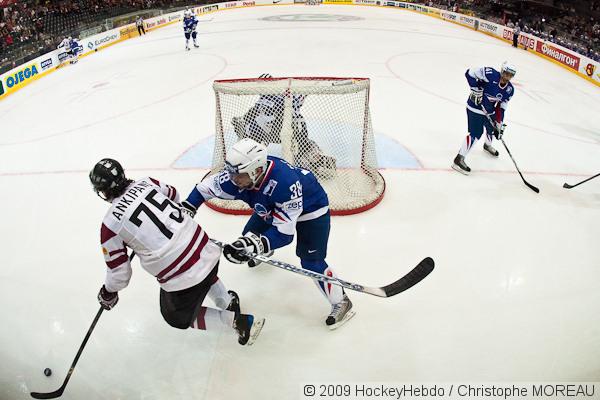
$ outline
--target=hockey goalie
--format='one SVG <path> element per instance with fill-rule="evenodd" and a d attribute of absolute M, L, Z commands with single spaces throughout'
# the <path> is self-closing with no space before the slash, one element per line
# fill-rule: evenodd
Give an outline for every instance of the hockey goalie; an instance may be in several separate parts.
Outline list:
<path fill-rule="evenodd" d="M 232 118 L 232 124 L 239 139 L 250 138 L 265 145 L 272 143 L 280 144 L 286 95 L 273 95 L 261 95 L 254 105 L 242 116 Z M 306 121 L 300 112 L 306 96 L 295 93 L 292 98 L 292 150 L 293 160 L 289 160 L 295 165 L 310 170 L 321 179 L 330 179 L 334 177 L 336 172 L 336 159 L 331 156 L 324 154 L 316 142 L 309 138 Z M 273 78 L 268 74 L 263 74 L 258 78 L 263 79 Z"/>

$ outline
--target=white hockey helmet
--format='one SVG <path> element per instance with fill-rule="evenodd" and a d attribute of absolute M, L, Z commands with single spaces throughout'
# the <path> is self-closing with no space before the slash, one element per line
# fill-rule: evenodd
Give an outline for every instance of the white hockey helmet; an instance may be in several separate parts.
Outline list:
<path fill-rule="evenodd" d="M 512 75 L 513 77 L 516 73 L 516 67 L 512 64 L 507 61 L 503 62 L 502 64 L 500 73 L 507 73 Z"/>
<path fill-rule="evenodd" d="M 254 185 L 258 179 L 265 171 L 267 163 L 267 150 L 266 146 L 249 138 L 244 138 L 232 146 L 227 153 L 226 157 L 225 168 L 228 172 L 230 176 L 245 173 L 249 175 Z M 257 172 L 257 169 L 262 167 L 262 171 Z"/>
<path fill-rule="evenodd" d="M 192 15 L 192 11 L 190 9 L 186 9 L 184 12 L 184 17 L 191 17 Z"/>

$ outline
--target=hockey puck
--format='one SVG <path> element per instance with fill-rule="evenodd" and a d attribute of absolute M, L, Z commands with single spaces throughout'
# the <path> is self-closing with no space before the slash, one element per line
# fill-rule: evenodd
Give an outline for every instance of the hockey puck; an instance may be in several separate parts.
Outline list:
<path fill-rule="evenodd" d="M 52 370 L 49 368 L 45 368 L 44 371 L 44 375 L 48 377 L 52 375 Z"/>

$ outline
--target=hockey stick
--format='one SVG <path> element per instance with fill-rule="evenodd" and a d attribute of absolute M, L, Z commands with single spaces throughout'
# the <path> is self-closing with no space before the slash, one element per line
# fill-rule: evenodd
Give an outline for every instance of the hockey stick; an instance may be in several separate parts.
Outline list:
<path fill-rule="evenodd" d="M 51 399 L 60 397 L 63 393 L 72 374 L 80 356 L 81 356 L 82 352 L 104 309 L 105 308 L 100 307 L 82 343 L 62 385 L 59 389 L 53 392 L 46 393 L 32 392 L 30 394 L 33 398 L 38 399 Z"/>
<path fill-rule="evenodd" d="M 262 255 L 247 253 L 246 255 L 255 260 L 266 263 L 279 268 L 305 276 L 319 281 L 336 285 L 352 290 L 384 298 L 393 296 L 402 292 L 410 288 L 418 283 L 430 274 L 434 268 L 434 260 L 429 257 L 422 260 L 419 264 L 403 277 L 388 285 L 381 287 L 370 287 L 345 281 L 341 279 L 327 276 L 308 270 L 296 267 L 290 264 L 284 262 L 271 259 Z M 218 240 L 210 239 L 213 242 L 223 249 L 224 244 Z"/>
<path fill-rule="evenodd" d="M 38 399 L 52 399 L 60 397 L 63 393 L 79 359 L 86 345 L 88 340 L 96 325 L 101 315 L 104 310 L 105 309 L 101 306 L 98 311 L 75 357 L 67 374 L 63 383 L 59 389 L 55 391 L 47 393 L 31 392 L 30 394 L 33 398 Z M 136 254 L 133 251 L 129 258 L 130 262 Z"/>
<path fill-rule="evenodd" d="M 564 183 L 563 188 L 569 189 L 573 188 L 582 184 L 599 176 L 600 176 L 600 173 L 599 173 L 576 184 L 572 185 L 570 185 L 566 183 Z"/>
<path fill-rule="evenodd" d="M 536 193 L 539 193 L 539 189 L 528 182 L 526 181 L 517 164 L 515 160 L 507 146 L 502 138 L 499 138 L 510 157 L 525 185 Z M 487 111 L 483 108 L 482 104 L 481 108 L 488 120 L 490 124 L 493 128 L 496 132 L 497 130 L 493 121 L 487 113 Z"/>

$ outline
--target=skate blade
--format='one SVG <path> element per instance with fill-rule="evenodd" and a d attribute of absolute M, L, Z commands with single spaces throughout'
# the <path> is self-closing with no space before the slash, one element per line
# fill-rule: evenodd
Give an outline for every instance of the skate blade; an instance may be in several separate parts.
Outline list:
<path fill-rule="evenodd" d="M 451 167 L 456 171 L 464 175 L 468 176 L 469 174 L 469 172 L 465 171 L 461 168 L 455 164 L 453 163 Z"/>
<path fill-rule="evenodd" d="M 248 341 L 245 346 L 250 346 L 255 342 L 263 328 L 265 321 L 264 317 L 260 319 L 255 319 L 251 328 L 250 332 L 250 336 Z"/>
<path fill-rule="evenodd" d="M 330 330 L 334 330 L 340 327 L 346 323 L 348 321 L 353 318 L 356 313 L 355 311 L 351 310 L 350 311 L 346 313 L 346 314 L 342 320 L 332 325 L 327 326 Z"/>

